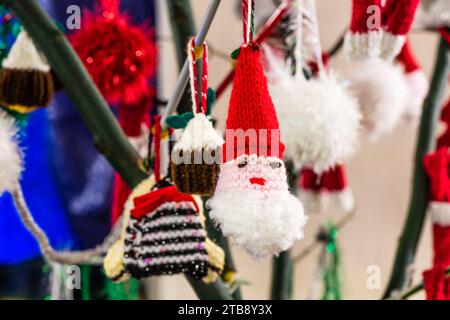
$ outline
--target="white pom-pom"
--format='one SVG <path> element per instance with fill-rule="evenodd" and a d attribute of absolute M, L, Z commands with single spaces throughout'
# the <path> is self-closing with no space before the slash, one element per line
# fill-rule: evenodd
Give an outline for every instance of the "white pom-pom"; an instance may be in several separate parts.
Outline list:
<path fill-rule="evenodd" d="M 36 70 L 44 72 L 50 72 L 50 67 L 46 59 L 37 49 L 33 41 L 28 35 L 25 31 L 21 31 L 18 36 L 9 53 L 7 57 L 3 60 L 2 64 L 3 68 L 11 69 L 32 70 Z"/>
<path fill-rule="evenodd" d="M 428 79 L 423 70 L 419 69 L 418 70 L 405 74 L 405 79 L 407 84 L 409 88 L 409 98 L 404 114 L 404 119 L 416 125 L 421 115 L 423 104 L 429 89 L 429 83 Z"/>
<path fill-rule="evenodd" d="M 213 128 L 212 124 L 203 113 L 199 113 L 191 120 L 190 120 L 187 126 L 183 132 L 179 140 L 174 147 L 174 151 L 192 151 L 205 149 L 208 150 L 214 150 L 222 146 L 224 142 L 222 136 L 218 134 L 216 130 Z"/>
<path fill-rule="evenodd" d="M 0 194 L 2 194 L 6 191 L 10 191 L 14 189 L 20 178 L 23 167 L 22 166 L 22 157 L 20 149 L 17 142 L 17 128 L 14 119 L 9 116 L 4 112 L 0 110 Z"/>
<path fill-rule="evenodd" d="M 368 136 L 372 139 L 377 139 L 382 135 L 391 132 L 397 124 L 404 112 L 409 98 L 409 89 L 402 71 L 401 67 L 395 65 L 380 59 L 371 59 L 363 62 L 356 62 L 351 65 L 348 74 L 351 89 L 358 99 L 363 119 L 363 125 Z"/>
<path fill-rule="evenodd" d="M 282 138 L 286 146 L 286 157 L 294 162 L 296 167 L 309 167 L 319 174 L 327 170 L 337 163 L 345 162 L 354 154 L 359 138 L 361 117 L 356 99 L 348 92 L 332 73 L 324 74 L 318 79 L 307 81 L 302 77 L 292 77 L 287 70 L 282 67 L 280 62 L 266 49 L 270 70 L 268 74 L 270 91 L 278 113 Z"/>

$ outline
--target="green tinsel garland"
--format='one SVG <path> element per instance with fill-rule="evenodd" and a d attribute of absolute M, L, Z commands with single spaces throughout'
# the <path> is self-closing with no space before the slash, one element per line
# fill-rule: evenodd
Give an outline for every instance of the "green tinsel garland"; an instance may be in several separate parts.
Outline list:
<path fill-rule="evenodd" d="M 340 255 L 340 251 L 337 240 L 338 235 L 338 231 L 336 227 L 332 222 L 328 222 L 326 226 L 327 238 L 326 246 L 326 250 L 327 256 L 325 260 L 325 265 L 323 271 L 324 292 L 321 300 L 340 300 L 341 298 L 340 266 L 341 260 Z"/>

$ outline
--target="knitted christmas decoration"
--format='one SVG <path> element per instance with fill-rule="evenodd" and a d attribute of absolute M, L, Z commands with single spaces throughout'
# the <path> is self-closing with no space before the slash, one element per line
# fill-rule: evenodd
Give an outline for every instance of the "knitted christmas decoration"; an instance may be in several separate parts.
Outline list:
<path fill-rule="evenodd" d="M 440 117 L 441 123 L 444 127 L 443 133 L 438 137 L 437 142 L 437 148 L 439 149 L 443 147 L 448 148 L 449 148 L 450 144 L 450 99 L 443 108 L 441 112 L 441 116 Z"/>
<path fill-rule="evenodd" d="M 124 260 L 127 271 L 134 277 L 138 279 L 156 275 L 168 275 L 180 273 L 185 273 L 196 279 L 200 279 L 206 276 L 208 271 L 208 256 L 205 245 L 206 237 L 206 232 L 203 228 L 200 220 L 198 207 L 192 196 L 178 192 L 175 186 L 171 186 L 165 181 L 161 181 L 156 186 L 153 191 L 143 196 L 135 198 L 125 240 L 125 249 Z"/>
<path fill-rule="evenodd" d="M 25 108 L 34 108 L 37 106 L 47 106 L 54 95 L 54 80 L 48 63 L 45 58 L 36 47 L 32 40 L 25 31 L 21 31 L 10 51 L 7 57 L 2 61 L 2 69 L 0 75 L 0 100 L 3 104 L 10 105 L 19 105 Z"/>
<path fill-rule="evenodd" d="M 207 204 L 211 208 L 210 215 L 221 227 L 225 236 L 232 236 L 236 244 L 248 251 L 254 258 L 259 259 L 271 256 L 287 249 L 298 239 L 303 237 L 302 229 L 307 220 L 304 214 L 302 205 L 289 191 L 285 166 L 283 162 L 284 145 L 281 141 L 278 120 L 273 103 L 268 91 L 267 82 L 261 65 L 261 50 L 252 43 L 245 43 L 240 48 L 236 68 L 236 75 L 231 96 L 226 128 L 226 140 L 223 150 L 223 160 L 215 193 Z"/>
<path fill-rule="evenodd" d="M 434 250 L 433 269 L 423 274 L 427 289 L 428 287 L 427 293 L 429 297 L 433 297 L 439 299 L 444 297 L 441 293 L 445 287 L 445 276 L 443 276 L 444 271 L 450 266 L 450 178 L 449 174 L 450 156 L 448 152 L 448 147 L 442 147 L 436 152 L 427 155 L 424 159 L 424 168 L 430 179 L 430 199 L 429 210 L 433 220 L 433 246 Z M 435 287 L 434 292 L 431 292 L 431 287 Z M 450 295 L 445 297 L 450 300 Z"/>
<path fill-rule="evenodd" d="M 205 42 L 202 47 L 196 49 L 194 39 L 190 39 L 188 47 L 188 52 L 190 64 L 190 79 L 194 118 L 189 121 L 180 139 L 175 145 L 173 149 L 171 167 L 172 178 L 179 191 L 184 193 L 204 195 L 210 195 L 213 191 L 216 185 L 219 171 L 219 164 L 216 158 L 219 154 L 219 148 L 223 145 L 224 141 L 222 137 L 215 131 L 210 120 L 206 117 L 207 107 L 208 73 L 208 50 Z M 198 51 L 203 54 L 203 71 L 201 89 L 197 84 L 197 72 L 196 61 L 198 57 Z M 201 105 L 199 101 L 199 95 L 201 98 Z"/>
<path fill-rule="evenodd" d="M 386 4 L 383 10 L 383 15 L 382 19 L 383 27 L 383 33 L 380 56 L 387 60 L 392 60 L 399 54 L 406 40 L 406 36 L 411 28 L 415 15 L 420 0 L 387 0 Z"/>
<path fill-rule="evenodd" d="M 429 82 L 427 77 L 418 62 L 415 56 L 409 40 L 407 40 L 404 45 L 400 53 L 397 57 L 397 61 L 404 67 L 404 75 L 408 86 L 410 90 L 409 101 L 405 109 L 404 114 L 405 119 L 416 124 L 421 114 L 421 113 L 424 100 L 428 92 L 429 86 Z"/>
<path fill-rule="evenodd" d="M 367 58 L 376 57 L 380 54 L 380 47 L 382 36 L 381 26 L 377 22 L 376 12 L 381 12 L 382 4 L 382 0 L 352 0 L 352 18 L 349 31 L 347 33 L 345 38 L 344 49 L 346 56 L 353 60 L 362 60 Z"/>
<path fill-rule="evenodd" d="M 354 201 L 353 194 L 347 183 L 345 168 L 343 165 L 336 165 L 336 166 L 320 175 L 315 174 L 312 169 L 304 168 L 300 171 L 299 177 L 298 192 L 307 213 L 316 213 L 330 209 L 342 212 L 351 212 L 354 208 Z"/>
<path fill-rule="evenodd" d="M 147 80 L 155 74 L 157 49 L 150 31 L 143 26 L 135 26 L 130 23 L 128 17 L 119 11 L 119 0 L 100 0 L 100 6 L 93 12 L 83 12 L 83 28 L 72 34 L 69 39 L 104 97 L 111 103 L 117 103 L 125 105 L 136 104 L 144 97 L 154 94 Z"/>
<path fill-rule="evenodd" d="M 370 139 L 375 140 L 386 134 L 390 133 L 397 125 L 402 116 L 410 98 L 410 90 L 404 76 L 402 68 L 379 58 L 375 58 L 353 63 L 347 71 L 346 75 L 350 83 L 350 88 L 358 99 L 362 116 L 362 125 L 365 133 Z"/>

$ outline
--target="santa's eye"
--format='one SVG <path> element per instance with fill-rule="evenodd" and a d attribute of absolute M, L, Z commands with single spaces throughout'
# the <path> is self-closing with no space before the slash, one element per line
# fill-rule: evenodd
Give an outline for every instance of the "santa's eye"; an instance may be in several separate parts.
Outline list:
<path fill-rule="evenodd" d="M 247 160 L 243 160 L 239 162 L 237 166 L 239 167 L 237 168 L 245 168 L 243 167 L 247 166 L 248 163 Z"/>
<path fill-rule="evenodd" d="M 276 169 L 282 167 L 282 164 L 279 162 L 271 162 L 270 165 L 272 169 Z"/>

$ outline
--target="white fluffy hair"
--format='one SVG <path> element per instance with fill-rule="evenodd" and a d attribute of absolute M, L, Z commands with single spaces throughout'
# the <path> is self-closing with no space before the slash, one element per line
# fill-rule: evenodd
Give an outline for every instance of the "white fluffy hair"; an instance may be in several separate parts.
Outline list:
<path fill-rule="evenodd" d="M 405 120 L 415 125 L 417 125 L 420 117 L 422 113 L 423 104 L 427 94 L 429 90 L 429 81 L 426 75 L 421 68 L 417 70 L 406 74 L 405 75 L 405 79 L 410 91 L 408 103 L 405 109 L 403 117 L 405 118 Z"/>
<path fill-rule="evenodd" d="M 4 192 L 13 190 L 20 178 L 23 167 L 22 162 L 22 154 L 17 141 L 17 133 L 18 131 L 13 118 L 7 115 L 4 111 L 0 111 L 0 194 L 3 194 Z"/>
<path fill-rule="evenodd" d="M 268 59 L 270 66 L 269 78 L 271 82 L 269 88 L 278 112 L 282 138 L 286 146 L 286 158 L 291 159 L 298 168 L 305 166 L 309 167 L 319 174 L 327 170 L 337 163 L 346 162 L 354 153 L 359 141 L 361 115 L 356 100 L 336 78 L 333 73 L 323 74 L 320 78 L 307 81 L 302 77 L 292 77 L 281 65 L 274 56 L 268 53 Z"/>
<path fill-rule="evenodd" d="M 230 191 L 216 193 L 207 203 L 211 210 L 210 214 L 211 218 L 221 226 L 222 231 L 225 236 L 231 236 L 236 244 L 247 251 L 254 259 L 263 259 L 279 253 L 290 248 L 295 241 L 303 238 L 303 228 L 307 221 L 302 205 L 298 199 L 287 191 L 279 191 L 271 193 L 269 198 L 261 191 L 254 191 L 250 190 L 240 191 Z"/>
<path fill-rule="evenodd" d="M 409 89 L 404 76 L 402 68 L 384 60 L 378 58 L 367 60 L 363 62 L 356 62 L 352 64 L 347 74 L 350 81 L 350 88 L 358 98 L 363 118 L 362 122 L 366 133 L 369 138 L 375 140 L 384 134 L 391 132 L 395 127 L 404 113 L 409 100 Z"/>

